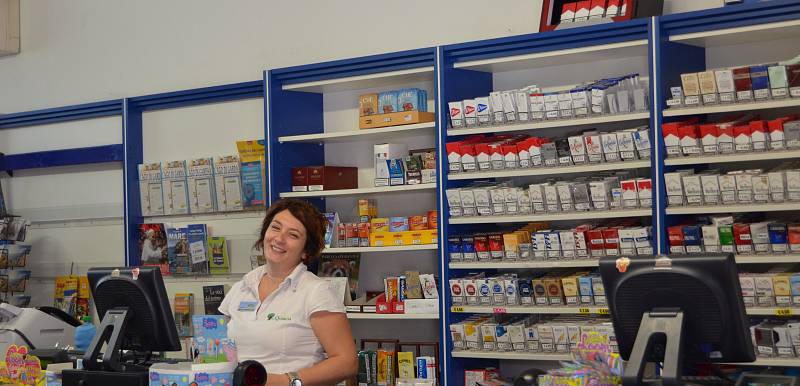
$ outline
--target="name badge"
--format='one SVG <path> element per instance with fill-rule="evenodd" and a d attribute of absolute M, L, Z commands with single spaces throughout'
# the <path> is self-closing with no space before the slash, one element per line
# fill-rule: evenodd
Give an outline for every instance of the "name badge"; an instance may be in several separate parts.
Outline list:
<path fill-rule="evenodd" d="M 255 310 L 258 303 L 257 301 L 241 301 L 239 304 L 238 310 L 241 311 L 253 311 Z"/>

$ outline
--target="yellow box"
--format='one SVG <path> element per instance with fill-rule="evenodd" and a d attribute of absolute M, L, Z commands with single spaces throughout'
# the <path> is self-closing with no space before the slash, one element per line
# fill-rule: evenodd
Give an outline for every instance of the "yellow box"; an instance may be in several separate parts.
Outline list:
<path fill-rule="evenodd" d="M 391 232 L 370 232 L 370 246 L 377 247 L 389 246 L 393 244 L 391 244 Z"/>
<path fill-rule="evenodd" d="M 512 253 L 515 258 L 519 258 L 519 253 L 520 235 L 515 232 L 513 233 L 507 233 L 503 234 L 503 244 L 504 250 L 507 254 Z"/>
<path fill-rule="evenodd" d="M 398 368 L 399 378 L 404 379 L 411 379 L 415 378 L 414 367 L 414 353 L 410 352 L 398 352 L 397 354 Z"/>
<path fill-rule="evenodd" d="M 389 219 L 387 218 L 373 218 L 370 220 L 371 228 L 372 232 L 389 232 Z"/>
<path fill-rule="evenodd" d="M 429 229 L 427 230 L 413 231 L 413 233 L 419 234 L 419 244 L 438 244 L 438 231 L 435 229 Z"/>
<path fill-rule="evenodd" d="M 416 111 L 406 111 L 382 114 L 378 114 L 367 116 L 361 116 L 359 119 L 359 129 L 365 129 L 413 124 L 435 121 L 435 114 L 430 112 L 422 112 L 414 110 Z"/>
<path fill-rule="evenodd" d="M 411 245 L 411 240 L 409 232 L 388 232 L 391 236 L 390 245 L 397 246 L 407 245 Z"/>
<path fill-rule="evenodd" d="M 78 295 L 79 298 L 84 298 L 88 299 L 90 296 L 90 292 L 88 278 L 87 276 L 81 276 L 77 279 L 79 280 Z"/>
<path fill-rule="evenodd" d="M 369 94 L 364 94 L 359 96 L 359 115 L 363 117 L 364 116 L 369 116 L 377 113 L 378 109 L 378 93 L 371 93 Z"/>
<path fill-rule="evenodd" d="M 363 216 L 367 217 L 371 216 L 370 205 L 370 203 L 368 199 L 359 199 L 358 202 L 358 212 L 359 216 Z"/>

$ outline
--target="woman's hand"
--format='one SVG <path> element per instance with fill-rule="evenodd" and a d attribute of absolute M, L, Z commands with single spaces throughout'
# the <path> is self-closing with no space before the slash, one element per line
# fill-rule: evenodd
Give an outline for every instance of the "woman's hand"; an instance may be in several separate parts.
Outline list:
<path fill-rule="evenodd" d="M 268 373 L 267 377 L 267 381 L 266 386 L 289 386 L 290 380 L 287 374 L 283 373 L 285 374 Z"/>

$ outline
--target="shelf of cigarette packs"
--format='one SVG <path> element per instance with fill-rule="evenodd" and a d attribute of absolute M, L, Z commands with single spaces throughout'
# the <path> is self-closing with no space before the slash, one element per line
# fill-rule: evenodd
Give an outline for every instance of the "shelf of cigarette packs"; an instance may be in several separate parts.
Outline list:
<path fill-rule="evenodd" d="M 28 281 L 32 271 L 24 269 L 31 254 L 31 245 L 24 243 L 30 223 L 26 218 L 6 214 L 0 217 L 0 300 L 19 307 L 28 307 L 31 297 L 25 294 Z"/>
<path fill-rule="evenodd" d="M 609 311 L 606 305 L 605 291 L 599 274 L 590 270 L 570 268 L 558 268 L 543 272 L 509 273 L 497 275 L 489 275 L 484 272 L 449 279 L 449 283 L 452 306 L 450 311 L 454 313 L 530 314 L 559 314 L 608 315 Z"/>
<path fill-rule="evenodd" d="M 681 86 L 675 85 L 670 86 L 671 96 L 666 103 L 668 107 L 662 114 L 666 117 L 729 112 L 773 109 L 800 106 L 800 60 L 796 57 L 779 63 L 753 65 L 681 74 Z"/>
<path fill-rule="evenodd" d="M 451 136 L 485 133 L 493 133 L 562 127 L 592 125 L 615 122 L 649 119 L 647 81 L 639 78 L 638 74 L 630 74 L 619 77 L 608 78 L 573 86 L 542 88 L 534 85 L 515 90 L 495 91 L 486 96 L 460 101 L 448 101 L 450 124 L 447 134 Z"/>
<path fill-rule="evenodd" d="M 520 227 L 486 233 L 477 233 L 449 236 L 447 249 L 450 260 L 449 267 L 453 269 L 536 269 L 559 268 L 586 268 L 597 267 L 599 258 L 605 256 L 625 256 L 648 255 L 653 253 L 652 234 L 652 227 L 640 225 L 638 221 L 631 219 L 621 219 L 583 224 L 573 227 L 554 227 L 545 222 L 536 222 Z"/>
<path fill-rule="evenodd" d="M 691 119 L 679 122 L 666 123 L 662 125 L 662 132 L 666 149 L 667 158 L 664 163 L 668 166 L 693 165 L 795 159 L 800 158 L 800 121 L 793 113 L 775 119 L 765 120 L 751 114 L 737 114 L 706 123 L 699 123 L 697 119 Z"/>
<path fill-rule="evenodd" d="M 449 167 L 448 180 L 455 180 L 588 173 L 617 170 L 649 168 L 651 148 L 648 128 L 644 126 L 621 130 L 605 132 L 589 130 L 554 138 L 530 136 L 526 134 L 485 136 L 481 135 L 471 136 L 459 141 L 451 141 L 446 144 Z"/>
<path fill-rule="evenodd" d="M 670 254 L 675 255 L 687 255 L 699 253 L 717 253 L 722 252 L 735 254 L 737 263 L 742 264 L 800 264 L 800 223 L 795 216 L 787 214 L 782 216 L 769 213 L 746 213 L 748 214 L 703 216 L 679 225 L 672 225 L 667 228 Z"/>
<path fill-rule="evenodd" d="M 741 170 L 731 170 L 723 171 L 717 170 L 695 171 L 691 169 L 665 173 L 664 175 L 668 204 L 666 211 L 667 215 L 696 214 L 800 211 L 800 162 L 795 160 L 766 168 L 756 168 Z"/>
<path fill-rule="evenodd" d="M 585 220 L 609 218 L 650 217 L 652 204 L 652 181 L 647 172 L 634 170 L 624 170 L 585 177 L 581 177 L 566 181 L 558 178 L 522 186 L 514 186 L 520 182 L 505 181 L 501 182 L 476 181 L 462 188 L 445 189 L 449 208 L 449 224 L 509 223 L 535 221 L 554 221 Z"/>
<path fill-rule="evenodd" d="M 580 316 L 548 316 L 530 315 L 526 316 L 514 315 L 473 315 L 461 321 L 450 324 L 449 329 L 453 345 L 451 354 L 455 357 L 508 359 L 556 360 L 569 360 L 571 352 L 576 349 L 582 334 L 594 332 L 607 337 L 613 351 L 618 352 L 613 326 L 609 318 Z"/>

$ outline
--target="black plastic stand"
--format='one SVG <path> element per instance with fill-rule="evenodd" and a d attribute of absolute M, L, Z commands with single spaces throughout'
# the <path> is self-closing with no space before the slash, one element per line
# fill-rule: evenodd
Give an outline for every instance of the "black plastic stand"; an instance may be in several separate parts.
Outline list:
<path fill-rule="evenodd" d="M 130 372 L 97 371 L 75 370 L 62 370 L 62 386 L 149 386 L 149 376 L 148 371 Z"/>
<path fill-rule="evenodd" d="M 645 365 L 649 362 L 663 361 L 663 368 L 660 383 L 665 386 L 679 386 L 683 363 L 682 341 L 683 337 L 684 316 L 683 312 L 677 309 L 656 309 L 644 314 L 642 318 L 631 355 L 624 369 L 623 378 L 623 386 L 630 386 L 644 384 L 643 376 Z"/>
<path fill-rule="evenodd" d="M 115 371 L 120 372 L 124 371 L 124 367 L 119 358 L 125 329 L 129 318 L 129 310 L 126 306 L 121 308 L 114 308 L 106 312 L 97 332 L 83 358 L 83 365 L 86 370 L 103 371 Z M 98 362 L 103 344 L 107 344 L 106 350 L 103 354 L 102 362 Z"/>

